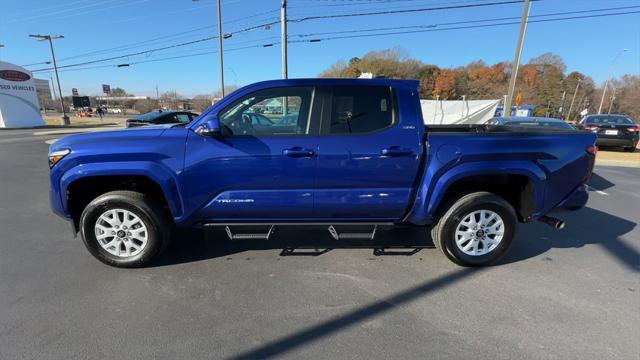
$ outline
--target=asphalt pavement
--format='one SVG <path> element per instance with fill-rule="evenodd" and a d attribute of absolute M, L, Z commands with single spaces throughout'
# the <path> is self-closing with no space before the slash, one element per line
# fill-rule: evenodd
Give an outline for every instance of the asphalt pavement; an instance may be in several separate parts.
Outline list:
<path fill-rule="evenodd" d="M 455 266 L 435 250 L 426 232 L 418 229 L 398 229 L 382 233 L 374 243 L 333 241 L 326 230 L 282 230 L 270 241 L 229 241 L 221 231 L 181 233 L 156 267 L 132 270 L 111 268 L 91 258 L 80 240 L 72 238 L 68 224 L 51 213 L 48 200 L 47 140 L 55 136 L 32 136 L 33 130 L 0 131 L 0 359 L 67 359 L 142 358 L 165 359 L 190 358 L 395 359 L 640 359 L 640 188 L 640 168 L 597 167 L 587 208 L 558 216 L 567 221 L 566 229 L 558 231 L 540 223 L 522 224 L 509 255 L 493 268 L 468 269 Z"/>

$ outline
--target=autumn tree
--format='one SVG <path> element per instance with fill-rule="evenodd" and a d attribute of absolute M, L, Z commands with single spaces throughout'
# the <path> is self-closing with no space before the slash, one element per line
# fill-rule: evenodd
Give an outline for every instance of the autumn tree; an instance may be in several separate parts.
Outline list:
<path fill-rule="evenodd" d="M 420 96 L 424 99 L 436 98 L 454 100 L 466 95 L 467 100 L 480 99 L 500 99 L 507 93 L 508 83 L 512 68 L 511 62 L 501 62 L 489 65 L 482 61 L 475 61 L 463 67 L 443 69 L 409 57 L 408 53 L 400 48 L 394 48 L 378 51 L 371 51 L 361 57 L 353 57 L 347 61 L 339 60 L 319 75 L 323 77 L 357 77 L 364 73 L 371 73 L 377 76 L 404 79 L 418 79 Z M 587 109 L 591 112 L 596 112 L 602 88 L 597 89 L 590 77 L 578 72 L 573 72 L 565 75 L 566 65 L 560 56 L 552 53 L 545 53 L 530 59 L 528 63 L 520 66 L 515 89 L 523 95 L 522 103 L 534 105 L 534 115 L 566 117 L 572 100 L 574 104 L 568 118 L 576 120 L 582 110 Z M 640 115 L 640 102 L 637 98 L 640 77 L 629 75 L 619 79 L 612 80 L 605 101 L 604 110 L 607 110 L 615 86 L 616 94 L 611 111 Z M 575 92 L 579 80 L 581 84 Z"/>
<path fill-rule="evenodd" d="M 627 74 L 618 79 L 614 79 L 610 82 L 615 90 L 615 97 L 612 99 L 613 92 L 610 88 L 605 97 L 605 103 L 606 107 L 603 107 L 603 112 L 608 112 L 609 107 L 608 101 L 613 100 L 612 109 L 612 113 L 619 113 L 628 115 L 638 123 L 640 120 L 640 76 Z"/>
<path fill-rule="evenodd" d="M 211 105 L 212 101 L 212 97 L 209 95 L 197 95 L 193 97 L 192 101 L 193 109 L 197 112 L 202 112 L 207 109 Z"/>
<path fill-rule="evenodd" d="M 449 69 L 445 69 L 440 72 L 436 78 L 434 88 L 432 94 L 434 98 L 438 97 L 442 100 L 453 99 L 456 95 L 456 75 L 454 70 Z"/>

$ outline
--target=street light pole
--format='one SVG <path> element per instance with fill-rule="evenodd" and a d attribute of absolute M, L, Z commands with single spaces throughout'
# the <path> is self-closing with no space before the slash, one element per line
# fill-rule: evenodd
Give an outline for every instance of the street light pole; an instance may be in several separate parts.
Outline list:
<path fill-rule="evenodd" d="M 610 80 L 612 70 L 614 65 L 617 60 L 622 54 L 623 53 L 627 51 L 629 49 L 624 48 L 619 52 L 613 60 L 609 67 L 607 80 L 606 81 L 604 86 L 602 95 L 601 100 L 598 111 L 598 114 L 601 114 L 605 96 L 608 86 L 608 84 Z"/>
<path fill-rule="evenodd" d="M 530 0 L 525 0 L 524 8 L 522 15 L 520 28 L 517 45 L 515 52 L 511 73 L 508 92 L 503 109 L 503 116 L 510 116 L 511 112 L 511 106 L 512 100 L 515 90 L 516 83 L 518 70 L 522 51 L 522 47 L 527 24 L 530 6 Z"/>
<path fill-rule="evenodd" d="M 61 89 L 58 72 L 56 60 L 52 40 L 55 39 L 61 39 L 65 37 L 61 35 L 28 35 L 34 38 L 39 41 L 43 41 L 48 40 L 50 47 L 54 69 L 57 85 L 59 97 L 63 115 L 62 118 L 62 125 L 70 125 L 69 118 L 66 114 L 65 106 Z"/>
<path fill-rule="evenodd" d="M 281 35 L 282 57 L 282 79 L 288 79 L 287 46 L 287 16 L 286 12 L 287 4 L 287 0 L 282 0 L 281 5 Z"/>

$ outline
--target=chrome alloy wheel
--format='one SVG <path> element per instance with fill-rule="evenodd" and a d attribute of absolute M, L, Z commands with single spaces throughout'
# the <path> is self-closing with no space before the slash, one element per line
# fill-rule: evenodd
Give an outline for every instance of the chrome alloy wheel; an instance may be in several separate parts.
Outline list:
<path fill-rule="evenodd" d="M 477 210 L 463 216 L 461 221 L 457 224 L 455 235 L 455 241 L 459 250 L 468 255 L 475 256 L 486 255 L 495 249 L 501 241 L 504 235 L 504 226 L 503 219 L 496 213 L 490 210 Z"/>
<path fill-rule="evenodd" d="M 96 238 L 101 247 L 112 255 L 122 258 L 132 257 L 138 254 L 145 248 L 148 238 L 148 233 L 147 228 L 143 221 L 136 215 L 128 210 L 120 209 L 111 209 L 100 215 L 96 221 L 94 228 Z"/>

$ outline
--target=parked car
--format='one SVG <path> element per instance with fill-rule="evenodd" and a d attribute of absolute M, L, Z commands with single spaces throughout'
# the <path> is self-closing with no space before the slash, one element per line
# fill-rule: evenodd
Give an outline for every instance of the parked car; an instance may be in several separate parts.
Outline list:
<path fill-rule="evenodd" d="M 70 221 L 75 234 L 78 230 L 89 252 L 106 264 L 121 267 L 138 267 L 154 263 L 169 241 L 172 227 L 222 227 L 231 239 L 268 240 L 278 226 L 324 226 L 335 240 L 373 239 L 379 230 L 395 226 L 429 227 L 433 242 L 447 258 L 463 266 L 484 266 L 506 254 L 515 235 L 517 223 L 539 220 L 561 229 L 564 223 L 548 213 L 582 208 L 588 200 L 587 185 L 595 162 L 595 134 L 581 131 L 554 131 L 540 127 L 526 129 L 508 126 L 464 125 L 425 126 L 419 104 L 418 81 L 381 79 L 290 79 L 255 83 L 231 93 L 186 126 L 156 126 L 133 130 L 108 131 L 67 136 L 52 144 L 49 151 L 51 203 L 55 213 Z M 242 118 L 248 108 L 287 96 L 296 105 L 296 125 L 253 127 Z"/>
<path fill-rule="evenodd" d="M 539 117 L 496 117 L 489 120 L 486 124 L 491 125 L 520 126 L 529 126 L 536 127 L 551 128 L 563 130 L 576 130 L 575 127 L 560 119 L 553 118 Z"/>
<path fill-rule="evenodd" d="M 107 112 L 109 113 L 116 114 L 121 114 L 123 113 L 122 109 L 118 108 L 107 108 Z"/>
<path fill-rule="evenodd" d="M 127 119 L 126 124 L 126 128 L 150 125 L 169 124 L 187 124 L 199 115 L 194 113 L 181 111 L 154 111 L 139 115 L 131 119 Z"/>
<path fill-rule="evenodd" d="M 640 133 L 640 129 L 639 125 L 626 115 L 614 114 L 603 114 L 601 115 L 588 115 L 579 122 L 579 128 L 594 132 L 597 136 L 597 144 L 603 146 L 618 146 L 623 147 L 625 151 L 631 152 L 635 151 L 639 141 Z"/>

